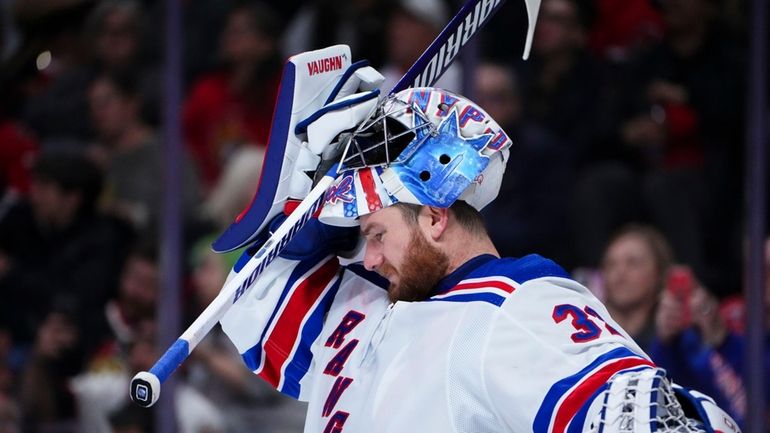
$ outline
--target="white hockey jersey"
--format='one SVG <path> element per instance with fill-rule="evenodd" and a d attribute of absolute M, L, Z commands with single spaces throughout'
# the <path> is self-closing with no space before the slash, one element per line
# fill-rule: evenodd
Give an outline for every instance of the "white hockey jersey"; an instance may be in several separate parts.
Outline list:
<path fill-rule="evenodd" d="M 387 281 L 357 265 L 342 267 L 334 256 L 301 261 L 278 258 L 246 296 L 233 306 L 220 322 L 251 369 L 283 393 L 309 402 L 305 432 L 481 433 L 488 432 L 583 432 L 601 404 L 597 397 L 607 386 L 607 380 L 616 372 L 652 368 L 652 361 L 610 317 L 601 303 L 554 262 L 533 254 L 517 260 L 486 255 L 474 258 L 443 279 L 430 299 L 422 302 L 388 302 L 386 290 Z"/>

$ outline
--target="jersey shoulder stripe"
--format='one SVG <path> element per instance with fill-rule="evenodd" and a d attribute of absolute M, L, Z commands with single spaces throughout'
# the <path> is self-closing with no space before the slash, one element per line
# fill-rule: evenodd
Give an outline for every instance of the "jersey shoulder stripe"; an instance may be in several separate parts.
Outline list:
<path fill-rule="evenodd" d="M 257 372 L 261 371 L 264 358 L 262 349 L 265 340 L 269 332 L 274 326 L 289 299 L 293 294 L 298 286 L 317 270 L 320 263 L 306 262 L 302 262 L 294 268 L 287 280 L 283 285 L 284 289 L 271 312 L 269 317 L 257 343 L 247 350 L 241 355 L 244 362 L 252 371 Z"/>
<path fill-rule="evenodd" d="M 258 342 L 242 354 L 242 358 L 249 368 L 279 390 L 295 398 L 299 397 L 299 381 L 309 368 L 311 356 L 308 348 L 303 348 L 302 344 L 310 345 L 321 332 L 323 317 L 333 299 L 339 284 L 338 271 L 339 265 L 335 257 L 311 266 L 302 264 L 293 271 L 278 302 L 273 310 Z"/>
<path fill-rule="evenodd" d="M 294 350 L 284 363 L 284 365 L 277 390 L 296 399 L 299 398 L 301 390 L 300 383 L 303 378 L 310 368 L 313 357 L 311 347 L 322 331 L 324 318 L 339 288 L 341 281 L 340 277 L 331 280 L 326 286 L 310 311 L 303 319 L 299 329 L 299 339 L 294 342 Z"/>
<path fill-rule="evenodd" d="M 498 306 L 502 305 L 508 295 L 514 291 L 516 287 L 516 283 L 507 278 L 499 276 L 489 276 L 491 277 L 473 278 L 465 279 L 453 287 L 428 299 L 428 301 L 464 302 L 479 301 L 486 302 Z"/>
<path fill-rule="evenodd" d="M 655 364 L 626 348 L 617 348 L 597 357 L 593 362 L 578 372 L 562 379 L 553 384 L 547 393 L 536 415 L 533 425 L 534 432 L 538 433 L 574 431 L 581 431 L 590 402 L 600 394 L 611 377 L 618 372 L 644 368 L 653 368 Z"/>
<path fill-rule="evenodd" d="M 554 262 L 534 254 L 518 259 L 508 258 L 485 260 L 481 262 L 479 266 L 469 272 L 464 279 L 453 286 L 434 295 L 427 301 L 467 302 L 482 301 L 499 307 L 521 284 L 533 279 L 549 276 L 570 278 L 569 274 Z"/>
<path fill-rule="evenodd" d="M 304 325 L 308 325 L 307 318 L 313 314 L 313 310 L 318 307 L 318 302 L 322 297 L 323 293 L 337 273 L 336 259 L 331 259 L 322 265 L 301 282 L 286 303 L 268 337 L 264 345 L 265 361 L 259 374 L 269 383 L 279 389 L 283 380 L 282 373 L 289 362 L 290 355 L 295 354 L 297 344 Z M 319 322 L 314 330 L 319 334 L 322 326 Z"/>

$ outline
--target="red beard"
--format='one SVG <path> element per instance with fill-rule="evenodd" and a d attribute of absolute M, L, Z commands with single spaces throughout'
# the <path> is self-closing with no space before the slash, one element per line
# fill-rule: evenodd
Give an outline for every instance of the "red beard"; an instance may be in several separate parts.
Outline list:
<path fill-rule="evenodd" d="M 395 275 L 399 276 L 397 283 L 391 283 L 388 289 L 388 294 L 391 302 L 400 301 L 412 302 L 417 301 L 422 301 L 428 298 L 436 285 L 446 275 L 449 264 L 448 256 L 437 248 L 429 244 L 422 234 L 416 229 L 412 229 L 412 238 L 409 244 L 400 270 L 396 269 L 386 261 L 380 268 L 379 273 L 386 276 Z"/>

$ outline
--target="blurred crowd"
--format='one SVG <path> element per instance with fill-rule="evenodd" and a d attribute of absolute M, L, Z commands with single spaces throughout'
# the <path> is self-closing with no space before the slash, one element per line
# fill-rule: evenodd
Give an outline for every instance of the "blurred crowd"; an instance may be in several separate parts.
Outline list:
<path fill-rule="evenodd" d="M 529 61 L 520 60 L 527 23 L 523 1 L 510 1 L 479 36 L 472 69 L 455 64 L 437 85 L 471 97 L 497 120 L 515 141 L 499 198 L 483 212 L 491 234 L 502 255 L 520 256 L 533 252 L 555 259 L 604 300 L 612 315 L 677 382 L 709 393 L 741 423 L 745 416 L 743 266 L 745 255 L 743 181 L 747 47 L 746 4 L 739 0 L 543 0 Z M 162 122 L 163 2 L 132 0 L 14 0 L 2 2 L 0 18 L 0 433 L 31 432 L 140 433 L 153 431 L 155 411 L 139 409 L 128 402 L 128 381 L 136 371 L 148 369 L 160 353 L 155 343 L 159 278 L 159 226 L 164 174 Z M 396 82 L 459 7 L 459 0 L 285 0 L 280 2 L 197 0 L 183 3 L 183 158 L 181 162 L 184 252 L 183 304 L 186 327 L 217 294 L 236 257 L 211 253 L 209 245 L 250 201 L 258 182 L 283 61 L 293 54 L 338 43 L 350 44 L 355 59 L 365 58 L 386 76 L 385 91 Z M 175 406 L 181 432 L 301 432 L 305 407 L 270 390 L 243 367 L 236 351 L 217 327 L 182 366 Z M 770 308 L 770 278 L 765 296 Z M 770 267 L 770 240 L 765 255 Z"/>

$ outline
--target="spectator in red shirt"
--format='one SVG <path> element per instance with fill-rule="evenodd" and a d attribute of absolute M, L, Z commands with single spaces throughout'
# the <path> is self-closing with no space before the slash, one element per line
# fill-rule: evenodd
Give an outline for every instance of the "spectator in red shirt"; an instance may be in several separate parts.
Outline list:
<path fill-rule="evenodd" d="M 650 0 L 629 0 L 622 2 L 611 0 L 597 0 L 595 4 L 596 10 L 596 21 L 589 34 L 589 44 L 594 53 L 599 57 L 614 62 L 620 62 L 627 61 L 638 49 L 663 39 L 664 25 L 660 10 L 656 9 Z"/>
<path fill-rule="evenodd" d="M 225 162 L 236 147 L 244 145 L 266 145 L 269 135 L 274 103 L 280 80 L 281 63 L 278 51 L 278 42 L 281 27 L 273 10 L 265 4 L 258 3 L 237 6 L 229 14 L 221 38 L 220 54 L 222 65 L 221 69 L 203 76 L 194 83 L 183 109 L 183 124 L 185 139 L 197 163 L 206 190 L 210 189 L 219 176 Z"/>
<path fill-rule="evenodd" d="M 0 143 L 4 143 L 0 148 L 0 199 L 2 199 L 4 188 L 17 194 L 25 194 L 29 191 L 31 180 L 30 169 L 39 147 L 36 140 L 17 122 L 11 119 L 0 119 Z"/>

